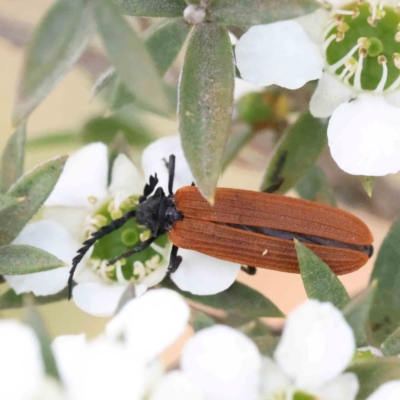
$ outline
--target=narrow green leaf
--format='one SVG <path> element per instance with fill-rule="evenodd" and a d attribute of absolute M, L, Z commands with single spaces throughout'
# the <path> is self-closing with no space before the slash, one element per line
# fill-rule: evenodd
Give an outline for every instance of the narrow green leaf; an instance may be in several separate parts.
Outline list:
<path fill-rule="evenodd" d="M 81 144 L 81 140 L 78 134 L 74 132 L 57 132 L 53 133 L 48 133 L 38 137 L 27 140 L 27 149 L 37 149 L 45 147 L 66 146 Z"/>
<path fill-rule="evenodd" d="M 377 280 L 378 284 L 375 296 L 373 300 L 369 317 L 369 326 L 371 337 L 377 345 L 381 344 L 392 332 L 400 326 L 400 271 L 399 267 L 400 253 L 400 218 L 392 226 L 382 244 L 377 257 L 371 277 L 371 280 Z"/>
<path fill-rule="evenodd" d="M 296 185 L 296 189 L 301 197 L 308 200 L 319 202 L 335 206 L 337 205 L 335 197 L 332 189 L 328 182 L 324 173 L 317 165 L 313 165 L 308 171 L 301 181 Z"/>
<path fill-rule="evenodd" d="M 182 18 L 177 18 L 164 21 L 161 23 L 156 25 L 150 30 L 145 32 L 144 42 L 160 75 L 163 76 L 168 70 L 177 57 L 185 42 L 192 27 L 186 23 Z"/>
<path fill-rule="evenodd" d="M 68 265 L 53 255 L 43 250 L 27 245 L 7 245 L 0 248 L 0 275 L 20 275 L 46 271 L 54 269 L 63 266 Z"/>
<path fill-rule="evenodd" d="M 295 245 L 300 268 L 300 271 L 304 286 L 308 297 L 312 299 L 316 299 L 322 302 L 330 302 L 338 308 L 341 309 L 351 300 L 343 285 L 327 264 L 323 262 L 320 258 L 315 255 L 312 251 L 295 239 Z"/>
<path fill-rule="evenodd" d="M 168 116 L 172 111 L 168 96 L 164 89 L 163 83 L 159 75 L 148 51 L 145 45 L 125 20 L 121 14 L 119 9 L 109 0 L 97 0 L 94 4 L 94 11 L 98 30 L 109 57 L 115 68 L 118 75 L 132 92 L 138 101 L 151 110 Z"/>
<path fill-rule="evenodd" d="M 18 234 L 30 219 L 33 217 L 52 191 L 62 171 L 67 158 L 65 155 L 56 159 L 50 161 L 38 167 L 20 179 L 7 193 L 9 196 L 23 199 L 16 206 L 6 211 L 0 212 L 0 247 L 9 244 Z"/>
<path fill-rule="evenodd" d="M 46 374 L 53 377 L 58 380 L 60 380 L 60 376 L 58 370 L 55 358 L 51 346 L 52 340 L 42 319 L 40 315 L 36 309 L 30 303 L 30 297 L 26 295 L 26 302 L 28 303 L 27 312 L 27 323 L 31 326 L 35 333 L 38 339 L 40 344 L 42 357 L 44 364 Z"/>
<path fill-rule="evenodd" d="M 205 313 L 201 311 L 195 310 L 197 311 L 192 312 L 191 325 L 194 331 L 197 332 L 203 329 L 211 327 L 215 325 L 216 324 L 214 320 L 208 315 Z"/>
<path fill-rule="evenodd" d="M 320 7 L 315 0 L 270 0 L 266 1 L 254 0 L 212 0 L 210 7 L 210 19 L 221 24 L 234 25 L 249 25 L 264 24 L 293 18 L 310 13 Z"/>
<path fill-rule="evenodd" d="M 214 193 L 222 166 L 224 149 L 227 141 L 233 103 L 234 69 L 232 48 L 227 30 L 223 27 L 210 23 L 204 23 L 196 26 L 188 44 L 180 82 L 178 116 L 183 148 L 197 184 L 202 193 L 209 201 L 213 200 Z"/>
<path fill-rule="evenodd" d="M 279 188 L 278 193 L 284 193 L 295 185 L 308 171 L 315 163 L 319 156 L 326 146 L 327 142 L 327 123 L 320 119 L 315 118 L 308 112 L 300 117 L 292 126 L 278 144 L 274 152 L 261 186 L 262 191 L 274 184 L 279 180 L 283 179 L 283 185 Z"/>
<path fill-rule="evenodd" d="M 233 160 L 237 155 L 242 148 L 253 138 L 256 133 L 249 129 L 247 129 L 242 132 L 232 136 L 230 136 L 224 152 L 224 156 L 222 170 L 225 170 L 227 167 Z"/>
<path fill-rule="evenodd" d="M 278 336 L 268 335 L 265 335 L 253 338 L 254 343 L 256 344 L 261 354 L 271 357 L 273 356 L 280 339 Z"/>
<path fill-rule="evenodd" d="M 26 303 L 25 299 L 27 294 L 22 294 L 18 295 L 11 289 L 0 296 L 0 310 L 17 309 L 25 307 Z M 53 295 L 47 296 L 37 296 L 29 295 L 30 303 L 36 305 L 42 305 L 49 304 L 63 300 L 67 300 L 68 296 L 68 288 L 66 288 L 58 293 Z"/>
<path fill-rule="evenodd" d="M 114 0 L 114 1 L 121 9 L 124 14 L 128 15 L 144 17 L 167 17 L 169 18 L 182 16 L 183 12 L 187 5 L 184 0 Z"/>
<path fill-rule="evenodd" d="M 400 359 L 397 357 L 391 357 L 387 358 L 378 358 L 368 361 L 358 363 L 348 368 L 346 372 L 352 372 L 356 374 L 360 384 L 360 388 L 356 398 L 356 400 L 364 400 L 380 386 L 384 383 L 392 380 L 396 380 L 400 379 Z"/>
<path fill-rule="evenodd" d="M 371 285 L 361 292 L 356 296 L 343 308 L 342 312 L 348 323 L 351 327 L 353 331 L 355 338 L 357 347 L 362 347 L 367 345 L 368 343 L 366 335 L 366 324 L 377 285 L 377 281 L 373 281 Z"/>
<path fill-rule="evenodd" d="M 215 295 L 205 296 L 200 296 L 194 295 L 188 292 L 182 291 L 175 286 L 171 281 L 164 280 L 161 285 L 176 291 L 184 297 L 195 302 L 231 313 L 251 318 L 268 317 L 284 317 L 284 315 L 277 307 L 274 303 L 273 303 L 261 293 L 239 282 L 235 282 L 232 286 L 225 291 Z"/>
<path fill-rule="evenodd" d="M 90 39 L 93 29 L 90 11 L 86 0 L 58 0 L 50 9 L 36 30 L 27 52 L 13 116 L 14 125 L 26 119 L 29 115 L 60 81 L 77 60 L 82 53 Z"/>
<path fill-rule="evenodd" d="M 381 348 L 384 355 L 387 356 L 400 355 L 400 328 L 399 326 L 392 334 L 388 336 L 386 340 L 382 343 Z"/>
<path fill-rule="evenodd" d="M 3 152 L 1 168 L 1 192 L 5 192 L 22 176 L 24 168 L 25 149 L 26 133 L 26 124 L 20 124 L 15 130 L 8 140 Z"/>
<path fill-rule="evenodd" d="M 373 191 L 374 186 L 376 178 L 375 176 L 362 176 L 362 184 L 364 188 L 364 189 L 369 197 L 372 197 Z"/>
<path fill-rule="evenodd" d="M 5 195 L 1 195 L 0 193 L 0 212 L 4 211 L 18 204 L 23 199 L 18 199 Z"/>

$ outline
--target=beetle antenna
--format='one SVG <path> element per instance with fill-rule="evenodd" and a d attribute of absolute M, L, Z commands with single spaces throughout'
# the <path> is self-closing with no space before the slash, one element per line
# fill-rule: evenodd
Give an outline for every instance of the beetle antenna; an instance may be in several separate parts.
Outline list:
<path fill-rule="evenodd" d="M 173 187 L 175 172 L 175 155 L 171 154 L 169 158 L 168 165 L 168 173 L 169 177 L 168 182 L 168 188 L 169 196 L 173 196 Z"/>
<path fill-rule="evenodd" d="M 91 246 L 93 246 L 97 240 L 98 240 L 123 226 L 126 221 L 134 217 L 135 217 L 136 211 L 132 210 L 125 214 L 120 218 L 114 220 L 109 224 L 103 227 L 96 232 L 92 233 L 91 237 L 84 242 L 83 243 L 83 247 L 78 250 L 76 255 L 72 261 L 72 267 L 69 274 L 68 285 L 68 299 L 71 299 L 72 295 L 72 289 L 73 277 L 76 269 L 78 265 Z"/>
<path fill-rule="evenodd" d="M 145 185 L 144 189 L 143 194 L 139 199 L 139 203 L 141 203 L 145 201 L 152 192 L 153 192 L 159 181 L 156 172 L 154 176 L 150 175 L 149 182 L 149 183 Z"/>
<path fill-rule="evenodd" d="M 136 253 L 140 252 L 150 246 L 157 238 L 155 237 L 150 237 L 150 238 L 141 243 L 140 245 L 129 251 L 121 254 L 113 259 L 109 260 L 107 265 L 112 265 L 114 264 L 121 259 L 126 258 Z"/>

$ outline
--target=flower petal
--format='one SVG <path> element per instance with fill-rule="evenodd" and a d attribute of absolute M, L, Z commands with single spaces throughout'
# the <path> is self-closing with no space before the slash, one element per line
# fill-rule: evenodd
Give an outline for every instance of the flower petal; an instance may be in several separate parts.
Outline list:
<path fill-rule="evenodd" d="M 92 282 L 90 283 L 82 283 L 74 287 L 73 292 L 73 300 L 78 307 L 89 314 L 100 317 L 106 317 L 111 316 L 115 313 L 122 295 L 126 289 L 126 285 L 100 283 Z"/>
<path fill-rule="evenodd" d="M 141 195 L 145 184 L 146 183 L 134 164 L 129 160 L 127 156 L 123 154 L 119 154 L 115 160 L 113 165 L 111 183 L 109 187 L 109 191 L 113 196 L 117 196 L 120 202 L 133 195 Z M 120 204 L 116 204 L 117 209 Z"/>
<path fill-rule="evenodd" d="M 107 182 L 108 168 L 107 147 L 102 143 L 92 143 L 82 148 L 72 155 L 67 161 L 63 171 L 55 187 L 45 203 L 46 206 L 62 206 L 85 207 L 91 206 L 87 197 L 92 196 L 98 199 L 104 198 L 107 194 Z"/>
<path fill-rule="evenodd" d="M 323 38 L 322 34 L 328 18 L 330 13 L 324 9 L 319 9 L 309 14 L 304 15 L 295 19 L 293 19 L 301 25 L 309 37 L 314 43 L 319 44 L 322 42 Z"/>
<path fill-rule="evenodd" d="M 20 400 L 33 398 L 40 393 L 44 377 L 43 363 L 41 355 L 40 345 L 32 330 L 18 321 L 14 320 L 0 321 L 0 353 L 1 399 L 7 399 Z"/>
<path fill-rule="evenodd" d="M 174 190 L 176 190 L 181 187 L 190 185 L 194 180 L 192 173 L 184 155 L 179 136 L 172 136 L 159 139 L 147 146 L 142 155 L 142 166 L 147 180 L 150 175 L 154 175 L 156 172 L 159 179 L 159 184 L 167 193 L 168 187 L 168 169 L 164 161 L 168 161 L 170 155 L 173 154 L 176 156 Z"/>
<path fill-rule="evenodd" d="M 335 77 L 331 74 L 325 72 L 320 79 L 317 87 L 310 101 L 310 111 L 313 116 L 319 118 L 325 118 L 331 116 L 334 111 L 340 104 L 349 102 L 352 97 L 355 97 L 355 93 L 348 87 L 342 83 Z"/>
<path fill-rule="evenodd" d="M 259 92 L 263 90 L 263 87 L 253 85 L 253 84 L 242 79 L 236 78 L 235 77 L 234 98 L 236 100 L 240 99 L 243 96 L 249 93 L 255 92 Z"/>
<path fill-rule="evenodd" d="M 280 341 L 275 353 L 275 358 L 284 371 L 293 378 L 299 387 L 317 387 L 324 383 L 329 381 L 344 370 L 350 361 L 355 351 L 355 345 L 353 332 L 340 312 L 330 303 L 322 303 L 313 300 L 309 300 L 296 309 L 289 315 Z"/>
<path fill-rule="evenodd" d="M 262 364 L 262 376 L 260 384 L 261 396 L 263 398 L 274 398 L 274 394 L 279 393 L 284 393 L 291 388 L 292 384 L 291 380 L 275 362 L 268 357 L 264 357 Z"/>
<path fill-rule="evenodd" d="M 171 275 L 172 281 L 182 290 L 198 295 L 212 295 L 224 291 L 232 285 L 236 278 L 240 270 L 240 265 L 227 261 L 208 256 L 204 254 L 190 250 L 179 249 L 179 254 L 183 259 L 182 263 L 176 272 Z"/>
<path fill-rule="evenodd" d="M 170 399 L 177 400 L 200 400 L 204 399 L 203 397 L 195 386 L 191 381 L 187 375 L 180 371 L 172 371 L 164 376 L 158 383 L 155 388 L 149 400 L 166 400 Z"/>
<path fill-rule="evenodd" d="M 12 243 L 14 244 L 24 244 L 36 247 L 46 251 L 54 255 L 64 262 L 69 263 L 75 255 L 77 250 L 80 246 L 78 242 L 74 240 L 62 226 L 54 221 L 47 220 L 43 220 L 27 225 Z M 62 267 L 49 271 L 23 275 L 9 275 L 4 277 L 17 294 L 29 292 L 33 292 L 37 296 L 43 296 L 57 293 L 66 287 L 69 274 L 70 267 Z"/>
<path fill-rule="evenodd" d="M 332 156 L 341 169 L 348 173 L 356 175 L 379 176 L 398 172 L 400 168 L 400 114 L 399 109 L 390 105 L 382 98 L 369 95 L 365 95 L 354 102 L 347 104 L 343 104 L 336 109 L 330 120 L 328 128 L 328 140 Z"/>
<path fill-rule="evenodd" d="M 316 392 L 312 393 L 318 398 L 326 400 L 353 400 L 355 399 L 359 389 L 359 384 L 357 376 L 353 373 L 346 373 L 338 376 L 333 379 L 326 384 Z"/>
<path fill-rule="evenodd" d="M 398 90 L 395 91 L 385 96 L 386 101 L 390 104 L 398 108 L 400 108 L 400 91 Z"/>
<path fill-rule="evenodd" d="M 188 320 L 190 315 L 188 306 L 178 294 L 170 290 L 164 289 L 160 289 L 147 292 L 141 297 L 129 301 L 115 317 L 107 324 L 106 329 L 107 336 L 118 341 L 121 336 L 123 336 L 132 356 L 136 360 L 141 360 L 145 362 L 151 361 L 167 347 L 175 341 L 186 329 Z"/>
<path fill-rule="evenodd" d="M 241 37 L 235 49 L 236 53 L 237 65 L 243 79 L 247 80 L 257 86 L 266 86 L 274 84 L 291 89 L 298 89 L 308 81 L 317 79 L 321 76 L 324 62 L 317 45 L 311 41 L 299 23 L 290 20 L 282 21 L 266 25 L 253 26 Z"/>
<path fill-rule="evenodd" d="M 261 357 L 255 344 L 243 334 L 226 326 L 215 326 L 200 331 L 188 341 L 182 352 L 181 361 L 181 370 L 186 373 L 208 400 L 221 400 L 225 399 L 240 400 L 250 400 L 258 398 L 258 394 L 261 364 Z"/>
<path fill-rule="evenodd" d="M 385 383 L 382 385 L 367 398 L 367 400 L 398 400 L 400 397 L 400 380 L 394 380 Z"/>

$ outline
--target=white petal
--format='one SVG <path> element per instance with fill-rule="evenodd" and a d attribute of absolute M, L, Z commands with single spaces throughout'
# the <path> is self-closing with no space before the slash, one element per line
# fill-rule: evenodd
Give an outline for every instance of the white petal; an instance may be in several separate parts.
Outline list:
<path fill-rule="evenodd" d="M 89 206 L 88 197 L 93 196 L 99 199 L 104 198 L 107 194 L 107 180 L 108 168 L 107 147 L 101 143 L 93 143 L 84 147 L 72 155 L 67 161 L 63 171 L 55 187 L 45 203 L 46 206 L 70 206 L 81 207 Z"/>
<path fill-rule="evenodd" d="M 159 267 L 147 276 L 142 280 L 139 286 L 144 286 L 147 288 L 157 285 L 159 283 L 165 278 L 168 266 L 167 262 L 164 266 Z"/>
<path fill-rule="evenodd" d="M 355 350 L 355 345 L 353 333 L 351 329 L 340 312 L 330 303 L 322 303 L 313 300 L 309 300 L 293 311 L 287 318 L 283 334 L 275 353 L 275 358 L 283 370 L 294 379 L 297 385 L 303 387 L 317 387 L 330 380 L 343 371 L 351 360 Z"/>
<path fill-rule="evenodd" d="M 224 291 L 232 285 L 236 278 L 240 270 L 240 265 L 227 261 L 208 256 L 201 253 L 190 250 L 180 249 L 178 253 L 182 256 L 182 263 L 176 272 L 171 275 L 171 278 L 180 289 L 198 295 L 212 295 Z"/>
<path fill-rule="evenodd" d="M 260 385 L 261 397 L 267 398 L 274 398 L 274 394 L 279 393 L 283 393 L 290 389 L 292 385 L 292 381 L 274 361 L 269 358 L 265 357 L 263 359 Z"/>
<path fill-rule="evenodd" d="M 385 96 L 386 101 L 390 104 L 398 108 L 400 108 L 400 91 L 398 90 L 395 91 Z"/>
<path fill-rule="evenodd" d="M 80 246 L 78 242 L 74 240 L 62 226 L 54 221 L 47 220 L 44 220 L 27 225 L 12 243 L 14 244 L 27 244 L 44 250 L 56 256 L 62 261 L 69 263 L 75 255 L 77 250 Z M 66 287 L 69 274 L 70 267 L 62 267 L 49 271 L 23 275 L 13 275 L 5 276 L 7 281 L 17 294 L 29 292 L 33 292 L 37 296 L 43 296 L 57 293 Z"/>
<path fill-rule="evenodd" d="M 298 89 L 308 81 L 317 79 L 321 76 L 324 63 L 318 47 L 309 38 L 299 23 L 291 20 L 282 21 L 266 25 L 253 26 L 240 39 L 235 49 L 238 68 L 241 74 L 242 78 L 258 86 L 266 86 L 274 84 L 291 89 Z"/>
<path fill-rule="evenodd" d="M 324 40 L 322 34 L 326 23 L 329 16 L 329 12 L 323 9 L 319 9 L 314 12 L 309 14 L 304 15 L 295 19 L 294 20 L 300 24 L 314 43 L 319 44 Z"/>
<path fill-rule="evenodd" d="M 251 83 L 244 80 L 243 79 L 235 78 L 234 99 L 237 100 L 241 98 L 243 96 L 249 93 L 255 92 L 259 92 L 263 90 L 263 87 L 259 86 L 256 86 Z"/>
<path fill-rule="evenodd" d="M 180 371 L 172 371 L 164 376 L 158 383 L 153 392 L 149 400 L 200 400 L 204 399 L 199 391 L 191 381 L 187 375 Z"/>
<path fill-rule="evenodd" d="M 385 383 L 382 385 L 366 399 L 369 400 L 398 400 L 400 397 L 400 380 L 393 380 L 395 381 L 390 381 Z"/>
<path fill-rule="evenodd" d="M 141 195 L 145 184 L 146 183 L 134 164 L 129 160 L 127 156 L 123 154 L 119 154 L 115 160 L 113 165 L 111 183 L 109 187 L 109 192 L 115 197 L 118 193 L 121 200 L 122 201 L 133 195 Z M 115 206 L 119 208 L 119 205 Z"/>
<path fill-rule="evenodd" d="M 0 321 L 0 353 L 1 399 L 24 400 L 35 396 L 39 393 L 44 377 L 43 365 L 39 343 L 32 330 L 19 322 L 14 320 Z"/>
<path fill-rule="evenodd" d="M 400 114 L 399 109 L 388 104 L 383 98 L 366 95 L 351 103 L 341 105 L 334 112 L 328 126 L 328 140 L 332 156 L 341 169 L 348 173 L 357 175 L 380 176 L 390 173 L 397 173 L 400 169 Z"/>
<path fill-rule="evenodd" d="M 243 334 L 226 326 L 214 326 L 214 327 L 202 330 L 189 340 L 182 352 L 181 361 L 181 368 L 203 393 L 208 400 L 221 400 L 225 399 L 240 400 L 250 400 L 258 398 L 258 393 L 261 364 L 261 357 L 255 344 Z"/>
<path fill-rule="evenodd" d="M 100 317 L 105 317 L 112 316 L 116 310 L 122 295 L 126 289 L 126 285 L 99 283 L 82 283 L 74 287 L 73 292 L 73 300 L 78 307 L 89 314 Z"/>
<path fill-rule="evenodd" d="M 174 190 L 175 191 L 181 187 L 191 185 L 194 179 L 189 166 L 184 155 L 179 136 L 172 136 L 159 139 L 147 146 L 142 155 L 142 165 L 146 179 L 148 182 L 148 177 L 157 173 L 159 180 L 159 184 L 167 193 L 168 185 L 168 170 L 165 164 L 171 154 L 176 155 Z"/>
<path fill-rule="evenodd" d="M 329 73 L 324 73 L 320 79 L 310 102 L 310 111 L 313 116 L 319 118 L 325 118 L 331 116 L 334 111 L 340 104 L 349 102 L 351 98 L 355 97 L 355 93 L 348 87 L 339 81 L 336 77 Z"/>
<path fill-rule="evenodd" d="M 126 343 L 134 359 L 138 359 L 147 362 L 152 360 L 179 337 L 183 333 L 186 328 L 190 313 L 187 305 L 181 297 L 176 293 L 170 290 L 164 289 L 160 289 L 147 292 L 141 297 L 129 301 L 115 317 L 106 325 L 106 332 L 108 337 L 118 340 L 121 336 L 125 338 Z"/>
<path fill-rule="evenodd" d="M 317 395 L 315 396 L 324 400 L 355 400 L 357 394 L 359 389 L 359 384 L 357 376 L 353 373 L 346 373 L 336 377 L 330 381 L 317 391 L 312 394 Z"/>

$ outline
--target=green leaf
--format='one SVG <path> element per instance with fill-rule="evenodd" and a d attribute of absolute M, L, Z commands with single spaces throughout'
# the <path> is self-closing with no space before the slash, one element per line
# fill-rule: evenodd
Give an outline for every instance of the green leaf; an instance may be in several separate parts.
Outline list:
<path fill-rule="evenodd" d="M 62 171 L 67 158 L 66 156 L 62 156 L 46 163 L 38 167 L 20 179 L 7 193 L 9 196 L 23 199 L 16 206 L 6 211 L 0 212 L 0 247 L 9 244 L 18 234 L 26 224 L 36 213 L 52 191 Z"/>
<path fill-rule="evenodd" d="M 183 148 L 197 184 L 202 193 L 209 201 L 213 200 L 214 193 L 222 166 L 224 149 L 227 141 L 233 104 L 234 69 L 232 49 L 227 29 L 211 23 L 204 23 L 196 26 L 189 42 L 186 53 L 180 82 L 178 116 Z"/>
<path fill-rule="evenodd" d="M 296 189 L 301 197 L 308 200 L 319 202 L 335 206 L 337 205 L 335 197 L 332 189 L 328 182 L 324 173 L 317 165 L 313 165 L 308 171 L 301 181 L 296 185 Z"/>
<path fill-rule="evenodd" d="M 45 251 L 35 247 L 27 245 L 7 245 L 0 248 L 0 275 L 20 275 L 46 271 L 54 269 L 59 267 L 68 265 L 53 255 Z"/>
<path fill-rule="evenodd" d="M 378 280 L 378 284 L 375 296 L 373 300 L 369 317 L 369 325 L 370 333 L 375 345 L 379 345 L 396 329 L 400 326 L 400 271 L 399 267 L 400 253 L 400 218 L 392 226 L 382 244 L 377 257 L 370 280 Z"/>
<path fill-rule="evenodd" d="M 3 152 L 1 168 L 1 192 L 5 192 L 22 176 L 24 168 L 25 149 L 26 133 L 26 124 L 20 124 L 15 130 L 8 140 Z"/>
<path fill-rule="evenodd" d="M 269 317 L 284 317 L 284 315 L 277 307 L 274 303 L 273 303 L 261 293 L 239 282 L 235 282 L 232 286 L 225 291 L 215 295 L 205 296 L 200 296 L 194 295 L 188 292 L 182 291 L 175 286 L 171 281 L 164 280 L 161 285 L 176 291 L 184 297 L 195 302 L 231 313 L 250 318 Z"/>
<path fill-rule="evenodd" d="M 211 327 L 215 325 L 216 324 L 214 320 L 208 315 L 205 313 L 201 311 L 196 310 L 192 313 L 191 324 L 191 325 L 194 331 L 197 332 L 203 329 Z"/>
<path fill-rule="evenodd" d="M 400 379 L 400 359 L 397 357 L 391 357 L 387 358 L 378 358 L 353 365 L 346 370 L 349 372 L 354 372 L 357 376 L 360 384 L 360 388 L 356 398 L 356 400 L 364 400 L 382 384 L 391 380 L 396 380 Z"/>
<path fill-rule="evenodd" d="M 266 356 L 272 357 L 278 344 L 280 339 L 279 337 L 268 334 L 266 335 L 265 335 L 253 338 L 254 343 L 256 344 L 261 354 L 265 355 Z"/>
<path fill-rule="evenodd" d="M 237 155 L 242 148 L 253 138 L 256 133 L 257 132 L 247 129 L 242 132 L 235 135 L 230 135 L 229 139 L 224 152 L 224 157 L 222 169 L 224 171 L 227 167 L 233 160 Z"/>
<path fill-rule="evenodd" d="M 362 176 L 362 184 L 364 188 L 364 189 L 369 197 L 372 197 L 373 191 L 374 186 L 376 178 L 375 176 Z"/>
<path fill-rule="evenodd" d="M 308 297 L 312 299 L 316 299 L 322 302 L 330 302 L 338 308 L 341 309 L 351 300 L 343 285 L 327 264 L 323 262 L 320 258 L 315 255 L 312 251 L 295 239 L 295 245 L 300 268 L 300 271 L 304 286 Z"/>
<path fill-rule="evenodd" d="M 283 178 L 283 183 L 276 193 L 284 193 L 294 186 L 308 171 L 312 167 L 327 144 L 327 125 L 326 121 L 315 118 L 308 112 L 300 117 L 292 126 L 284 136 L 277 146 L 268 167 L 261 186 L 262 192 Z"/>
<path fill-rule="evenodd" d="M 399 355 L 400 353 L 400 327 L 399 327 L 390 335 L 387 338 L 382 344 L 381 347 L 382 351 L 385 356 Z"/>
<path fill-rule="evenodd" d="M 29 115 L 60 81 L 78 59 L 82 53 L 90 39 L 93 29 L 90 11 L 86 0 L 58 0 L 50 9 L 36 30 L 27 51 L 13 117 L 14 125 L 26 119 Z"/>
<path fill-rule="evenodd" d="M 26 302 L 28 303 L 27 312 L 27 323 L 31 326 L 35 333 L 39 341 L 46 374 L 53 377 L 58 380 L 60 380 L 60 376 L 58 370 L 55 358 L 51 346 L 52 340 L 42 319 L 40 315 L 36 309 L 30 304 L 30 297 L 26 295 Z"/>
<path fill-rule="evenodd" d="M 185 42 L 192 27 L 181 18 L 165 20 L 161 23 L 156 25 L 151 29 L 145 32 L 144 42 L 160 75 L 163 76 L 168 70 L 177 57 Z"/>
<path fill-rule="evenodd" d="M 16 309 L 26 307 L 26 294 L 20 294 L 18 295 L 11 289 L 0 296 L 0 310 Z M 29 297 L 30 304 L 39 305 L 51 304 L 52 303 L 68 299 L 68 288 L 66 288 L 58 293 L 53 295 L 47 296 L 34 296 L 30 294 Z"/>
<path fill-rule="evenodd" d="M 221 24 L 234 25 L 251 25 L 264 24 L 293 18 L 310 13 L 320 7 L 316 1 L 312 0 L 270 0 L 266 1 L 254 0 L 212 0 L 210 7 L 210 19 Z"/>
<path fill-rule="evenodd" d="M 67 132 L 58 132 L 54 133 L 48 133 L 38 137 L 27 140 L 27 149 L 36 149 L 46 147 L 66 146 L 70 146 L 74 145 L 81 144 L 81 139 L 77 133 Z"/>
<path fill-rule="evenodd" d="M 153 111 L 165 115 L 170 115 L 172 111 L 168 96 L 164 88 L 163 83 L 159 75 L 148 51 L 145 45 L 123 17 L 117 7 L 108 0 L 97 0 L 94 4 L 95 17 L 99 32 L 108 55 L 115 68 L 118 75 L 132 92 L 137 100 L 144 106 Z"/>
<path fill-rule="evenodd" d="M 370 286 L 365 289 L 352 299 L 342 310 L 342 312 L 348 323 L 351 327 L 353 331 L 355 338 L 357 347 L 362 347 L 367 345 L 368 343 L 366 335 L 366 324 L 377 285 L 377 281 L 373 281 Z"/>
<path fill-rule="evenodd" d="M 185 0 L 117 0 L 113 0 L 121 9 L 124 14 L 128 15 L 144 17 L 167 17 L 169 18 L 182 16 L 183 12 L 187 5 L 186 6 Z"/>
<path fill-rule="evenodd" d="M 0 193 L 0 212 L 2 212 L 18 204 L 23 199 L 18 199 L 5 195 L 1 195 Z"/>

